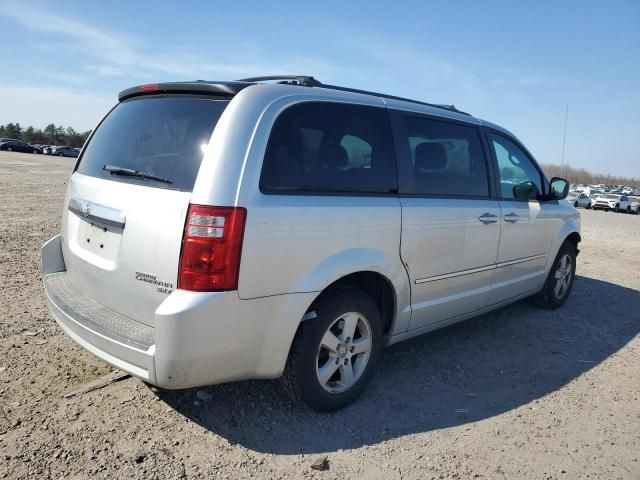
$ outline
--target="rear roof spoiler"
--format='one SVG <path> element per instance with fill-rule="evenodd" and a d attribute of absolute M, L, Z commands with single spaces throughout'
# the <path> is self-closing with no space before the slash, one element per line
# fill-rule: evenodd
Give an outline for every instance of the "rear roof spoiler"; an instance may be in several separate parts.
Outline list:
<path fill-rule="evenodd" d="M 199 80 L 190 82 L 173 82 L 150 84 L 140 85 L 121 91 L 118 96 L 118 100 L 121 101 L 137 96 L 172 93 L 189 94 L 202 94 L 228 98 L 233 97 L 243 89 L 252 85 L 252 83 L 239 81 L 229 82 L 209 82 Z"/>

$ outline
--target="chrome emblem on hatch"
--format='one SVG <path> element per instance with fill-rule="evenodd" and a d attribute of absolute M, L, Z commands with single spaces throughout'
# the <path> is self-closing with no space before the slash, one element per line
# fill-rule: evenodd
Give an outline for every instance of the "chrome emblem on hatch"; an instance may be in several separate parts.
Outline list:
<path fill-rule="evenodd" d="M 82 212 L 84 217 L 87 218 L 91 213 L 91 208 L 90 204 L 85 204 L 82 208 Z"/>

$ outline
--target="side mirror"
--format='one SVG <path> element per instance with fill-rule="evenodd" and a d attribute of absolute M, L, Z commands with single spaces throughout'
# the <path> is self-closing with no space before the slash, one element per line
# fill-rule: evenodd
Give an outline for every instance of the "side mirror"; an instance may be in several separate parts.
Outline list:
<path fill-rule="evenodd" d="M 549 199 L 554 200 L 559 200 L 563 199 L 567 197 L 570 185 L 568 181 L 562 178 L 558 177 L 553 177 L 550 182 Z"/>
<path fill-rule="evenodd" d="M 536 184 L 532 182 L 528 181 L 515 185 L 513 188 L 513 193 L 516 200 L 522 201 L 537 200 L 539 197 L 540 193 Z"/>

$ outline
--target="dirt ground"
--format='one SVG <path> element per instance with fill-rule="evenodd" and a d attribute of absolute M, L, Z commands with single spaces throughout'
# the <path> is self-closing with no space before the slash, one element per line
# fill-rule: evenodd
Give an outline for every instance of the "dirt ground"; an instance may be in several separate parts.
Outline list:
<path fill-rule="evenodd" d="M 158 392 L 133 377 L 67 400 L 62 393 L 111 371 L 107 364 L 89 354 L 65 336 L 48 314 L 41 285 L 39 248 L 43 242 L 58 232 L 66 181 L 75 160 L 1 152 L 0 167 L 0 478 L 196 478 L 429 479 L 433 478 L 640 479 L 640 216 L 582 210 L 583 237 L 575 287 L 567 304 L 558 311 L 543 311 L 525 302 L 389 348 L 370 387 L 356 404 L 334 414 L 319 414 L 291 404 L 281 392 L 277 381 L 253 381 L 174 392 Z M 325 471 L 312 470 L 311 464 L 326 455 L 328 462 Z"/>

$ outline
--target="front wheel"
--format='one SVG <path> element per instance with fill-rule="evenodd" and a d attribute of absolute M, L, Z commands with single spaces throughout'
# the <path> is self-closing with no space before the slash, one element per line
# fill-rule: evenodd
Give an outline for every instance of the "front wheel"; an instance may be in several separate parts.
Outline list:
<path fill-rule="evenodd" d="M 302 322 L 294 339 L 282 379 L 286 391 L 296 400 L 301 401 L 314 410 L 326 412 L 338 410 L 352 402 L 360 395 L 370 381 L 376 364 L 382 350 L 383 331 L 381 314 L 376 304 L 371 297 L 361 290 L 353 287 L 344 287 L 323 294 L 312 309 L 316 317 Z"/>
<path fill-rule="evenodd" d="M 574 203 L 574 208 L 578 208 L 579 205 L 577 201 L 575 202 Z"/>
<path fill-rule="evenodd" d="M 616 204 L 614 210 L 614 212 L 618 213 L 619 211 L 619 204 Z"/>
<path fill-rule="evenodd" d="M 543 287 L 535 299 L 537 304 L 545 308 L 554 309 L 563 305 L 566 301 L 572 289 L 575 277 L 576 260 L 577 254 L 575 246 L 570 241 L 564 241 L 558 253 Z"/>

